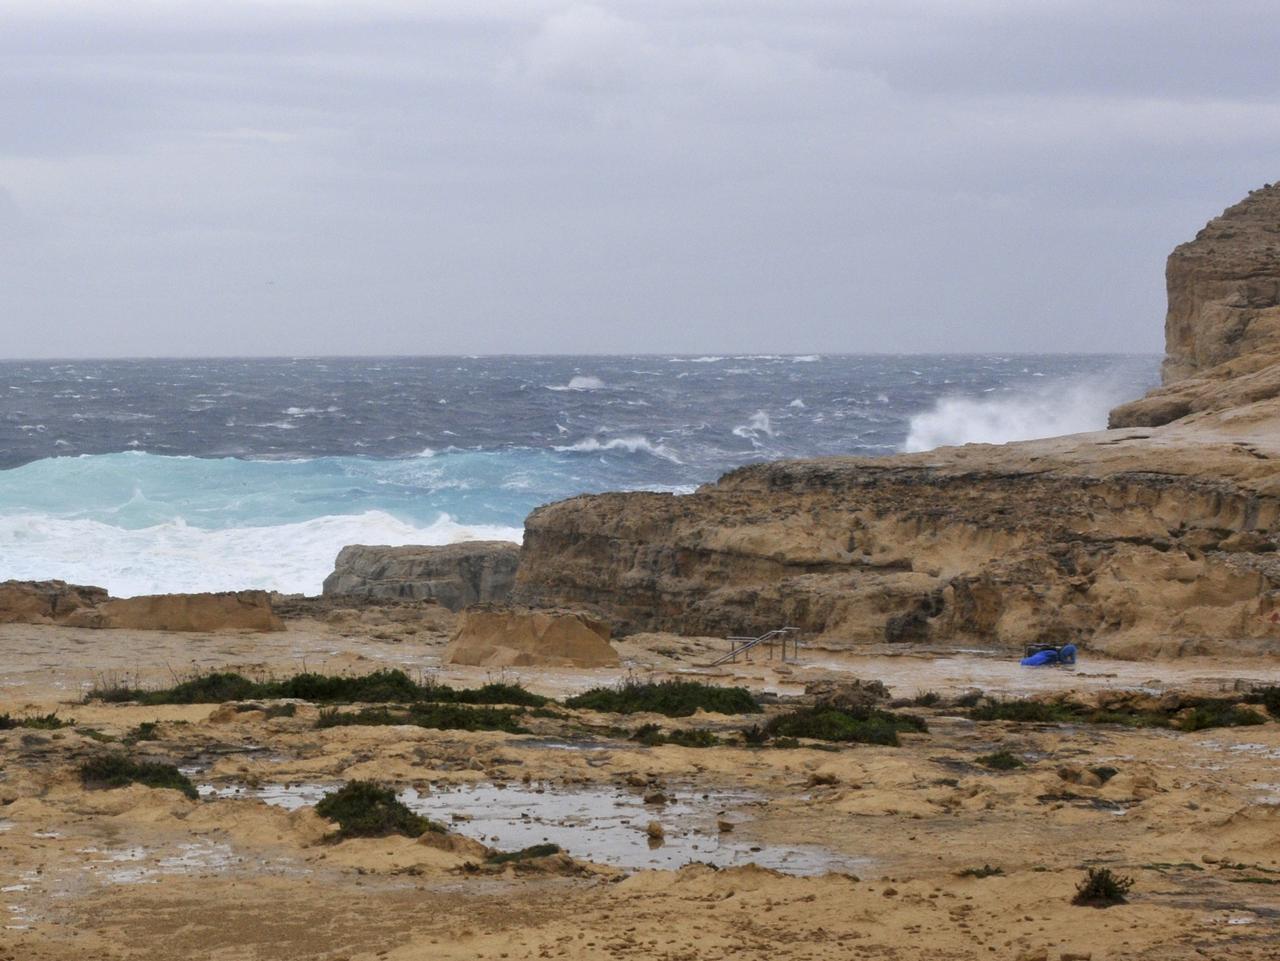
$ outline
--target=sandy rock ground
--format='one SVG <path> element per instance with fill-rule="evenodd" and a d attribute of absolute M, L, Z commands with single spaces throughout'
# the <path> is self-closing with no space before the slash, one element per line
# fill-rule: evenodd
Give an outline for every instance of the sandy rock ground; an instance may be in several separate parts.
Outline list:
<path fill-rule="evenodd" d="M 815 959 L 1268 959 L 1280 957 L 1280 723 L 1188 733 L 1103 726 L 979 723 L 923 708 L 930 732 L 905 736 L 901 747 L 645 748 L 618 735 L 643 723 L 733 731 L 754 720 L 705 714 L 681 720 L 566 710 L 527 721 L 532 734 L 440 731 L 401 726 L 315 728 L 316 706 L 300 704 L 291 718 L 218 705 L 166 706 L 80 703 L 86 689 L 105 678 L 159 684 L 195 671 L 225 668 L 279 677 L 303 669 L 356 673 L 391 665 L 463 686 L 492 678 L 483 668 L 440 669 L 449 618 L 371 610 L 290 621 L 281 634 L 173 634 L 0 626 L 0 711 L 21 715 L 55 710 L 75 728 L 0 730 L 0 960 L 55 961 L 113 959 L 316 959 L 356 961 L 496 958 Z M 483 787 L 625 799 L 639 838 L 649 819 L 662 825 L 671 846 L 690 840 L 678 804 L 705 798 L 733 828 L 728 836 L 766 862 L 791 852 L 817 852 L 816 875 L 798 876 L 744 864 L 652 870 L 610 863 L 614 835 L 584 823 L 567 859 L 481 870 L 464 820 L 448 838 L 326 841 L 331 826 L 307 806 L 280 807 L 262 800 L 263 790 L 338 783 L 353 778 L 380 779 L 428 796 Z M 1242 681 L 1280 682 L 1280 664 L 1264 660 L 1139 663 L 1086 659 L 1073 671 L 1029 671 L 980 652 L 882 650 L 861 654 L 802 649 L 795 665 L 767 659 L 702 669 L 724 641 L 640 634 L 616 643 L 624 665 L 617 670 L 508 672 L 505 677 L 555 697 L 635 674 L 706 676 L 786 696 L 817 679 L 854 676 L 882 679 L 895 694 L 1099 689 L 1231 691 Z M 75 773 L 80 762 L 141 723 L 155 721 L 154 738 L 134 746 L 139 756 L 177 763 L 207 790 L 201 801 L 142 786 L 86 792 Z M 1129 904 L 1098 911 L 1068 903 L 1085 865 L 1105 865 L 1136 880 Z M 1001 774 L 978 765 L 978 756 L 1006 749 L 1027 760 L 1027 767 Z M 958 874 L 986 864 L 1003 872 L 983 879 Z M 1103 765 L 1117 772 L 1102 784 L 1088 769 Z M 640 804 L 660 791 L 670 803 Z"/>

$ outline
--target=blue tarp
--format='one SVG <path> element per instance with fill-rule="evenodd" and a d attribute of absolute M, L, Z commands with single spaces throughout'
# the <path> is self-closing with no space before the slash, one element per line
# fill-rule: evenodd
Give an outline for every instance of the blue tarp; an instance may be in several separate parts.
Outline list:
<path fill-rule="evenodd" d="M 1051 649 L 1040 651 L 1033 655 L 1023 658 L 1020 662 L 1022 666 L 1036 667 L 1057 664 L 1075 664 L 1077 650 L 1074 645 L 1068 644 L 1059 649 Z"/>

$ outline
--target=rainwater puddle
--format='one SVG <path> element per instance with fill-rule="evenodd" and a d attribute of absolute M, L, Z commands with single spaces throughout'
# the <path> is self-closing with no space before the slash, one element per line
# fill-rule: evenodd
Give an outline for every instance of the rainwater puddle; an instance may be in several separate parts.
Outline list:
<path fill-rule="evenodd" d="M 666 805 L 645 805 L 640 795 L 610 788 L 572 789 L 531 785 L 499 787 L 490 783 L 422 792 L 408 787 L 398 796 L 411 809 L 446 825 L 452 830 L 506 852 L 551 842 L 579 859 L 630 869 L 674 869 L 698 861 L 723 867 L 752 864 L 796 875 L 863 871 L 870 862 L 811 845 L 783 846 L 757 844 L 747 837 L 719 830 L 719 820 L 731 821 L 739 831 L 749 823 L 748 808 L 765 803 L 762 795 L 746 792 L 669 791 Z M 287 785 L 263 785 L 255 788 L 198 786 L 202 798 L 254 798 L 291 810 L 313 805 L 339 784 L 306 783 Z M 661 823 L 665 836 L 660 843 L 651 841 L 645 830 L 651 820 Z"/>
<path fill-rule="evenodd" d="M 238 785 L 216 787 L 210 784 L 201 784 L 196 787 L 201 799 L 255 799 L 291 811 L 315 805 L 328 793 L 342 787 L 341 782 L 327 783 L 267 784 L 252 788 Z"/>

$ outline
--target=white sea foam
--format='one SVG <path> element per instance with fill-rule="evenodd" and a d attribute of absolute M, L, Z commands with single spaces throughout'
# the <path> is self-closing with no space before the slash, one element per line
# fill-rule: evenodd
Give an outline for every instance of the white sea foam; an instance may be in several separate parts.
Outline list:
<path fill-rule="evenodd" d="M 604 441 L 596 437 L 585 438 L 570 445 L 556 446 L 553 449 L 559 452 L 572 452 L 589 453 L 616 450 L 624 450 L 631 453 L 644 453 L 676 463 L 682 463 L 672 449 L 661 443 L 655 444 L 639 434 L 614 438 Z"/>
<path fill-rule="evenodd" d="M 944 397 L 931 410 L 915 415 L 910 420 L 909 433 L 902 449 L 907 452 L 926 451 L 939 447 L 975 443 L 996 444 L 1098 430 L 1106 428 L 1108 411 L 1132 393 L 1132 385 L 1124 386 L 1117 380 L 1091 378 L 1080 381 L 1048 384 L 1025 390 L 1014 390 L 981 397 Z"/>
<path fill-rule="evenodd" d="M 580 375 L 572 377 L 567 384 L 550 386 L 546 389 L 554 391 L 588 391 L 601 389 L 605 387 L 604 381 L 597 377 Z"/>
<path fill-rule="evenodd" d="M 378 510 L 359 514 L 323 516 L 300 522 L 262 527 L 244 527 L 210 530 L 190 526 L 180 520 L 137 529 L 127 529 L 94 520 L 63 518 L 31 513 L 0 516 L 0 553 L 5 556 L 3 576 L 21 579 L 58 579 L 104 587 L 117 596 L 175 592 L 260 588 L 288 593 L 317 594 L 339 550 L 348 544 L 438 545 L 478 539 L 521 541 L 521 529 L 497 525 L 461 525 L 446 513 L 422 528 Z"/>
<path fill-rule="evenodd" d="M 768 413 L 763 410 L 757 410 L 749 419 L 747 424 L 735 427 L 732 432 L 736 436 L 754 440 L 758 435 L 763 434 L 770 437 L 774 436 L 774 430 Z"/>

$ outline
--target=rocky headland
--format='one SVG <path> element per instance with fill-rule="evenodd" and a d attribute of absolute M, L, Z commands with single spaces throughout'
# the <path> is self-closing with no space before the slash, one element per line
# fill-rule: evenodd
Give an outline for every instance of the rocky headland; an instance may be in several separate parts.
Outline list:
<path fill-rule="evenodd" d="M 514 597 L 527 605 L 583 606 L 612 622 L 618 632 L 660 630 L 688 634 L 758 633 L 782 625 L 797 626 L 828 647 L 850 647 L 885 641 L 960 642 L 1011 648 L 1033 641 L 1072 642 L 1123 657 L 1280 651 L 1280 234 L 1280 187 L 1267 186 L 1226 211 L 1169 257 L 1164 385 L 1112 413 L 1112 430 L 1001 446 L 975 445 L 883 458 L 828 458 L 753 465 L 733 472 L 689 495 L 618 493 L 579 497 L 540 508 L 529 517 Z"/>

